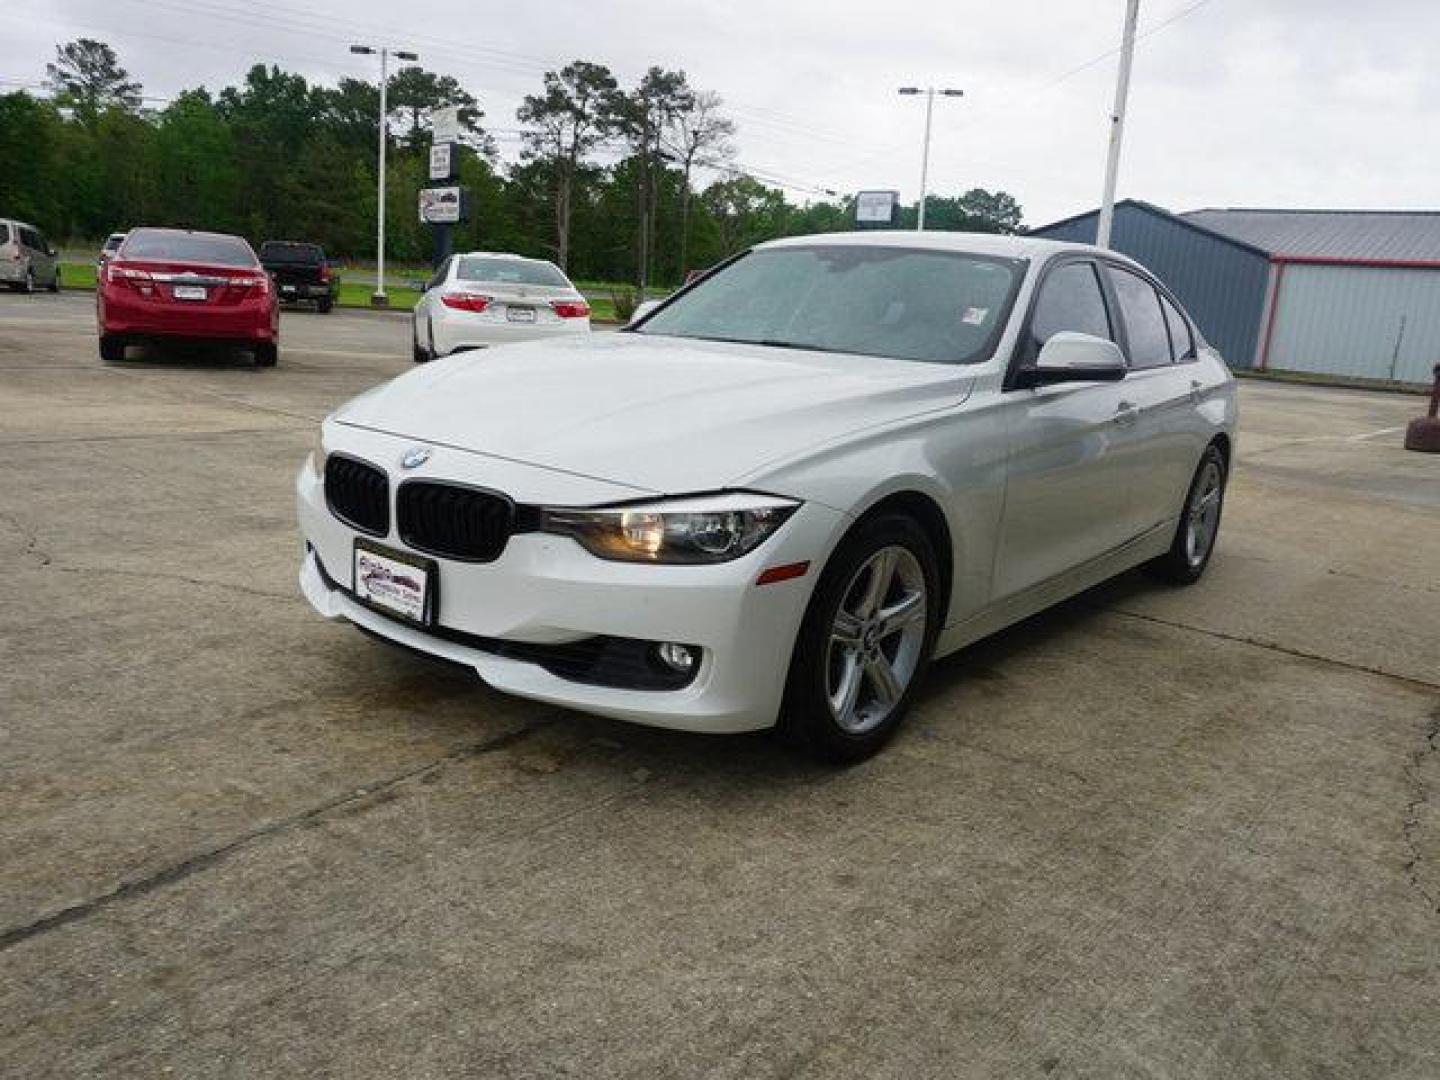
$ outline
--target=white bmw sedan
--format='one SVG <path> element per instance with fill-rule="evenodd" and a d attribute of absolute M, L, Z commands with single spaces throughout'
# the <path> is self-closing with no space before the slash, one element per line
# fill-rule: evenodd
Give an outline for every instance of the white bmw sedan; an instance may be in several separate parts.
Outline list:
<path fill-rule="evenodd" d="M 1136 263 L 1109 251 L 1039 240 L 962 234 L 866 232 L 787 239 L 756 246 L 680 292 L 626 331 L 523 345 L 435 362 L 358 397 L 329 417 L 296 485 L 305 549 L 300 585 L 315 609 L 398 644 L 462 664 L 500 690 L 625 720 L 690 730 L 728 733 L 776 726 L 823 758 L 852 761 L 878 749 L 901 721 L 925 664 L 1126 569 L 1144 564 L 1169 583 L 1188 584 L 1201 576 L 1214 548 L 1234 440 L 1235 391 L 1226 367 L 1166 288 Z"/>
<path fill-rule="evenodd" d="M 590 332 L 590 307 L 585 298 L 554 263 L 505 253 L 476 252 L 454 255 L 445 260 L 428 283 L 413 311 L 413 358 L 418 364 L 457 352 L 523 341 Z"/>

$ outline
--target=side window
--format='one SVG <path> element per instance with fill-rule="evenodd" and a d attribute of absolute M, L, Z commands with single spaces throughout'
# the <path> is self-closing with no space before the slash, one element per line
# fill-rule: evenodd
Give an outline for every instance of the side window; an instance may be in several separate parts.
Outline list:
<path fill-rule="evenodd" d="M 23 246 L 33 250 L 40 250 L 40 245 L 39 236 L 31 229 L 26 227 L 20 227 L 20 239 Z"/>
<path fill-rule="evenodd" d="M 1195 358 L 1196 352 L 1193 335 L 1187 320 L 1177 307 L 1162 293 L 1161 300 L 1170 334 L 1172 356 L 1175 363 L 1185 362 Z"/>
<path fill-rule="evenodd" d="M 1113 336 L 1101 286 L 1094 265 L 1088 262 L 1077 262 L 1064 265 L 1050 272 L 1045 278 L 1031 317 L 1029 359 L 1032 363 L 1043 345 L 1055 332 L 1072 331 L 1112 340 Z"/>
<path fill-rule="evenodd" d="M 49 249 L 49 243 L 43 234 L 34 233 L 35 243 L 35 249 L 41 252 L 48 253 Z"/>
<path fill-rule="evenodd" d="M 1129 272 L 1112 267 L 1110 271 L 1126 326 L 1130 351 L 1129 366 L 1133 371 L 1170 365 L 1171 361 L 1170 341 L 1165 318 L 1156 289 L 1145 280 Z"/>
<path fill-rule="evenodd" d="M 440 285 L 447 279 L 454 258 L 452 255 L 443 262 L 426 285 L 426 290 L 434 289 Z"/>

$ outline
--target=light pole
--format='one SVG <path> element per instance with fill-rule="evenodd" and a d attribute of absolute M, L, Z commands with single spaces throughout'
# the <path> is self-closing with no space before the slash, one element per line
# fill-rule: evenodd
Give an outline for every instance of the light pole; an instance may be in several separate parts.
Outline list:
<path fill-rule="evenodd" d="M 922 165 L 917 225 L 917 231 L 923 231 L 925 226 L 925 208 L 928 180 L 928 166 L 934 98 L 937 90 L 933 86 L 922 89 L 917 87 L 903 87 L 898 90 L 899 94 L 907 96 L 926 94 L 926 114 L 922 158 Z M 951 97 L 963 97 L 963 90 L 944 88 L 939 91 L 942 96 Z"/>
<path fill-rule="evenodd" d="M 350 45 L 350 53 L 362 55 L 380 54 L 378 167 L 377 244 L 377 284 L 375 293 L 371 296 L 371 306 L 388 307 L 388 298 L 385 292 L 385 220 L 386 198 L 386 162 L 388 137 L 388 60 L 393 51 L 385 47 L 378 49 L 364 45 Z M 414 52 L 393 50 L 394 57 L 404 61 L 416 61 L 420 57 Z"/>
<path fill-rule="evenodd" d="M 1096 246 L 1103 248 L 1109 247 L 1114 208 L 1114 202 L 1128 93 L 1135 42 L 1139 0 L 1127 0 L 1127 5 L 1111 124 L 1102 202 L 1097 225 Z"/>

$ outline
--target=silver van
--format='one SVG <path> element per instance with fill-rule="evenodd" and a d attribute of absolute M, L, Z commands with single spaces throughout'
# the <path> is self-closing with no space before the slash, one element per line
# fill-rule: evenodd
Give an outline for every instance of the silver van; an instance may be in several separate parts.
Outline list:
<path fill-rule="evenodd" d="M 43 286 L 56 293 L 60 286 L 60 270 L 58 253 L 34 226 L 16 220 L 0 219 L 0 284 L 8 284 L 11 288 L 26 292 L 34 292 L 37 287 Z"/>

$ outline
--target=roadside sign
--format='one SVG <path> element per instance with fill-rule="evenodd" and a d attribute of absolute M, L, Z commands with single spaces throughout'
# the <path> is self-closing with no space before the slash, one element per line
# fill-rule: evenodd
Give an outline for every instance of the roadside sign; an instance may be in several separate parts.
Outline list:
<path fill-rule="evenodd" d="M 462 220 L 463 195 L 460 186 L 446 186 L 444 187 L 424 188 L 419 191 L 419 218 L 422 223 L 437 224 L 452 224 Z"/>
<path fill-rule="evenodd" d="M 455 158 L 455 144 L 451 142 L 435 142 L 430 149 L 429 176 L 430 180 L 447 180 L 453 175 Z"/>
<path fill-rule="evenodd" d="M 439 144 L 459 141 L 462 131 L 459 106 L 447 106 L 433 109 L 429 112 L 433 142 Z"/>
<path fill-rule="evenodd" d="M 866 224 L 894 224 L 899 197 L 898 191 L 888 190 L 884 191 L 863 191 L 856 193 L 855 214 L 857 223 Z"/>

